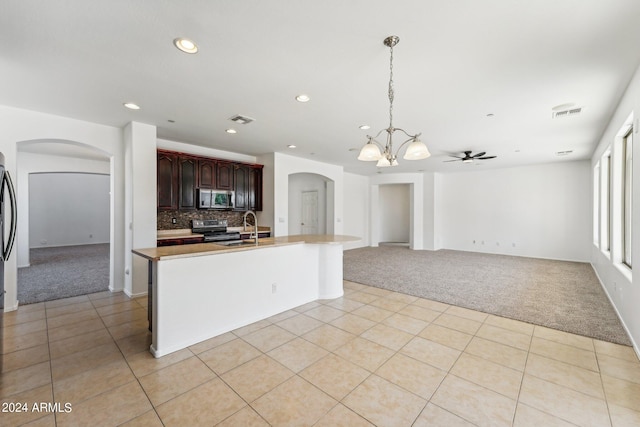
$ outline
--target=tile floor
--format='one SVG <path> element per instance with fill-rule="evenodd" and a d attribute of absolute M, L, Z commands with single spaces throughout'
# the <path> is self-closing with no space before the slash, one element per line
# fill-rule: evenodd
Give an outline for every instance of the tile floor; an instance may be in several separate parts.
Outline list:
<path fill-rule="evenodd" d="M 4 316 L 4 369 L 0 381 L 0 426 L 98 426 L 102 425 L 151 426 L 481 426 L 640 426 L 640 364 L 633 349 L 372 287 L 346 282 L 344 298 L 313 302 L 158 359 L 149 354 L 150 335 L 146 329 L 146 298 L 130 299 L 122 294 L 102 293 L 25 306 Z M 61 411 L 34 410 L 33 404 L 59 403 Z M 15 412 L 17 403 L 27 404 L 27 412 Z"/>

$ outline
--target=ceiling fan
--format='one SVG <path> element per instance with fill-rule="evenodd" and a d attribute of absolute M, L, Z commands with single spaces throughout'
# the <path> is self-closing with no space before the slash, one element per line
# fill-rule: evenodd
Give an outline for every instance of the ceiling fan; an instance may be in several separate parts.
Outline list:
<path fill-rule="evenodd" d="M 450 155 L 450 157 L 454 157 L 457 159 L 453 160 L 449 160 L 444 162 L 462 161 L 464 163 L 470 163 L 474 161 L 475 160 L 483 160 L 496 158 L 498 156 L 485 156 L 487 152 L 480 152 L 476 154 L 472 155 L 472 151 L 464 151 L 464 157 L 454 156 L 455 155 Z"/>

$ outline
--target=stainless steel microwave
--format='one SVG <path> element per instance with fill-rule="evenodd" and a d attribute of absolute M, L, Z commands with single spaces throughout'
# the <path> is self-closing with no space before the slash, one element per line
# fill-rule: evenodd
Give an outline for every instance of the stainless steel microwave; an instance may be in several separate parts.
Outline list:
<path fill-rule="evenodd" d="M 231 209 L 234 207 L 235 195 L 233 191 L 202 189 L 198 189 L 198 209 Z"/>

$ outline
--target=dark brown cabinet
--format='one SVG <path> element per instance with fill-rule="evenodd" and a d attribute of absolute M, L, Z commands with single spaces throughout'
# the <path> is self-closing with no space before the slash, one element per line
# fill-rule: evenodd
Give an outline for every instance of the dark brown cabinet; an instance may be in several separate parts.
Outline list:
<path fill-rule="evenodd" d="M 203 188 L 212 189 L 216 188 L 215 185 L 215 170 L 216 162 L 213 160 L 200 159 L 198 162 L 198 178 L 199 176 L 198 188 Z"/>
<path fill-rule="evenodd" d="M 222 161 L 218 161 L 216 165 L 216 189 L 227 190 L 234 190 L 234 163 L 230 162 Z"/>
<path fill-rule="evenodd" d="M 250 169 L 249 165 L 237 164 L 234 167 L 234 183 L 235 199 L 234 210 L 241 211 L 245 211 L 249 209 L 249 173 Z"/>
<path fill-rule="evenodd" d="M 158 210 L 174 210 L 178 208 L 178 168 L 177 163 L 178 157 L 176 153 L 158 152 L 157 157 L 157 206 Z"/>
<path fill-rule="evenodd" d="M 249 173 L 249 184 L 248 189 L 249 207 L 248 205 L 249 210 L 260 211 L 262 210 L 262 165 L 255 165 L 250 168 Z"/>
<path fill-rule="evenodd" d="M 184 156 L 180 156 L 178 162 L 179 175 L 178 179 L 179 187 L 179 204 L 178 208 L 186 210 L 196 208 L 196 182 L 197 160 L 198 159 Z"/>

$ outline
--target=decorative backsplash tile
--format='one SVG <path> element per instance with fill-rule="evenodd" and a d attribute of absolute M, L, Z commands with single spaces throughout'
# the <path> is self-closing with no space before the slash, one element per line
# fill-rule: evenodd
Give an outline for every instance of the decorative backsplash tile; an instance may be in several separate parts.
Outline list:
<path fill-rule="evenodd" d="M 157 213 L 157 230 L 187 229 L 192 228 L 192 219 L 227 219 L 229 227 L 238 227 L 243 225 L 243 212 L 208 210 L 191 210 L 187 211 L 162 211 Z M 172 218 L 176 218 L 176 224 L 172 223 Z"/>

